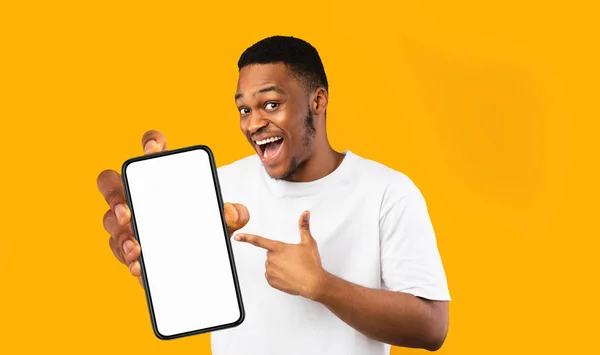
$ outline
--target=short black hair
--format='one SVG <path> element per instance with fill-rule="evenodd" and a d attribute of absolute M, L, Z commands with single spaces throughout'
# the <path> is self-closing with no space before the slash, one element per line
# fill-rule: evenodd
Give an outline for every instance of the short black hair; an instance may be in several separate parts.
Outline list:
<path fill-rule="evenodd" d="M 304 40 L 291 36 L 282 36 L 278 35 L 265 38 L 257 42 L 245 50 L 239 58 L 238 65 L 239 70 L 248 65 L 257 64 L 269 64 L 282 63 L 286 65 L 297 77 L 307 90 L 314 90 L 320 87 L 324 87 L 328 92 L 328 82 L 322 61 L 318 52 L 311 44 Z"/>

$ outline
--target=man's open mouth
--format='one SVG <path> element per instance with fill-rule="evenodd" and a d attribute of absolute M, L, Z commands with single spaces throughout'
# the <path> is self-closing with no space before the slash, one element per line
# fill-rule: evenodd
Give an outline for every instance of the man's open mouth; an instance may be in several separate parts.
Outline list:
<path fill-rule="evenodd" d="M 281 147 L 284 139 L 280 136 L 272 137 L 257 141 L 255 141 L 258 151 L 259 155 L 264 159 L 269 159 L 275 156 L 279 151 Z"/>

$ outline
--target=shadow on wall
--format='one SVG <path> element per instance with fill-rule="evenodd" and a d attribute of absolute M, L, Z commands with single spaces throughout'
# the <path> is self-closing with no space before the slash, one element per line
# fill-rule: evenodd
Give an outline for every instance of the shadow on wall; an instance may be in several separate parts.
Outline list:
<path fill-rule="evenodd" d="M 511 205 L 517 202 L 524 207 L 535 203 L 544 187 L 547 146 L 547 118 L 540 100 L 542 93 L 535 85 L 533 75 L 517 63 L 495 59 L 492 53 L 485 58 L 462 57 L 403 38 L 400 44 L 406 68 L 414 77 L 414 85 L 420 96 L 437 144 L 437 150 L 446 153 L 445 160 L 450 166 L 449 170 L 455 174 L 452 180 L 461 181 L 463 186 L 484 199 Z"/>

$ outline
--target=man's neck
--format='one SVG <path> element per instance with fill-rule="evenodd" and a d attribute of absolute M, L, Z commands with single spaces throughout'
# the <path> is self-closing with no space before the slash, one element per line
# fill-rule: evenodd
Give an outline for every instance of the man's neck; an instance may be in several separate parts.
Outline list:
<path fill-rule="evenodd" d="M 322 147 L 315 147 L 313 155 L 306 161 L 299 165 L 295 172 L 288 180 L 294 182 L 308 182 L 320 179 L 330 174 L 337 169 L 346 155 L 336 151 L 327 143 Z"/>

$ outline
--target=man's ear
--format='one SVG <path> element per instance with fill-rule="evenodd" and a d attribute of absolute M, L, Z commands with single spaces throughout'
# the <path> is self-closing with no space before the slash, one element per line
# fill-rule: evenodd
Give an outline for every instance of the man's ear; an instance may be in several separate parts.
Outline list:
<path fill-rule="evenodd" d="M 311 107 L 314 115 L 319 115 L 324 114 L 327 108 L 328 102 L 328 94 L 326 90 L 324 88 L 320 87 L 314 93 Z"/>

